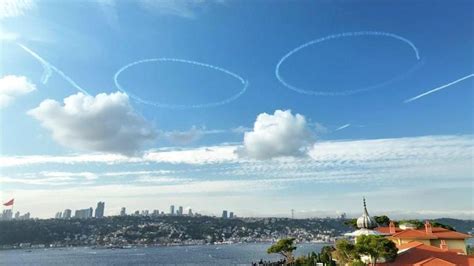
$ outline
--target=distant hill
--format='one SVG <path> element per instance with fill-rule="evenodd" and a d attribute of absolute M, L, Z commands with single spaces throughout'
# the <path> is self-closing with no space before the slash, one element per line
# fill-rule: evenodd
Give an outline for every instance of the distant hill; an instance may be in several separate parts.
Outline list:
<path fill-rule="evenodd" d="M 452 226 L 454 228 L 458 231 L 467 233 L 472 231 L 474 227 L 474 220 L 464 220 L 449 218 L 438 218 L 440 219 L 435 219 L 432 221 L 436 221 L 440 223 Z"/>

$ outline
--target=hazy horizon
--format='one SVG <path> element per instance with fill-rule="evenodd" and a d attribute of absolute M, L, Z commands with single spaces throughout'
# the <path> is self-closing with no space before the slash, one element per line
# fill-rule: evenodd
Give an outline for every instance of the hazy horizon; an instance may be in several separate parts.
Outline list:
<path fill-rule="evenodd" d="M 474 219 L 474 155 L 473 68 L 474 48 L 473 2 L 430 1 L 386 3 L 355 1 L 145 1 L 9 1 L 0 2 L 0 201 L 15 199 L 14 211 L 30 212 L 33 217 L 47 218 L 62 210 L 95 207 L 97 201 L 106 201 L 105 215 L 118 214 L 122 206 L 129 211 L 158 209 L 167 213 L 171 204 L 218 216 L 225 209 L 239 216 L 289 216 L 293 208 L 297 218 L 335 216 L 344 212 L 356 218 L 362 211 L 362 197 L 366 197 L 370 214 L 401 218 L 450 218 Z"/>

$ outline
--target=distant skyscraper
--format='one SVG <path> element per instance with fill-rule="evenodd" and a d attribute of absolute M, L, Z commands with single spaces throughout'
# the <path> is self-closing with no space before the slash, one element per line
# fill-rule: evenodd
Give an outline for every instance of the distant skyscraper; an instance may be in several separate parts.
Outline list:
<path fill-rule="evenodd" d="M 227 210 L 223 210 L 222 214 L 222 218 L 226 219 L 227 218 L 228 218 Z"/>
<path fill-rule="evenodd" d="M 176 206 L 172 205 L 170 207 L 170 215 L 174 215 L 175 213 L 175 207 Z"/>
<path fill-rule="evenodd" d="M 120 216 L 126 216 L 126 208 L 124 207 L 122 207 L 120 212 Z"/>
<path fill-rule="evenodd" d="M 97 206 L 95 210 L 95 218 L 102 218 L 104 216 L 105 202 L 99 202 L 98 201 Z"/>
<path fill-rule="evenodd" d="M 63 219 L 70 219 L 71 217 L 72 211 L 69 209 L 65 209 L 63 213 Z"/>
<path fill-rule="evenodd" d="M 183 215 L 183 207 L 181 206 L 179 206 L 178 211 L 178 215 L 181 215 L 179 216 Z"/>
<path fill-rule="evenodd" d="M 232 212 L 229 213 L 229 217 L 230 219 L 234 218 L 234 213 Z"/>
<path fill-rule="evenodd" d="M 191 207 L 188 211 L 188 216 L 193 216 L 193 213 Z"/>
<path fill-rule="evenodd" d="M 159 216 L 160 213 L 159 210 L 155 210 L 157 209 L 153 210 L 152 216 L 157 217 L 155 216 Z"/>
<path fill-rule="evenodd" d="M 30 213 L 28 212 L 24 214 L 19 217 L 20 220 L 26 220 L 30 219 Z"/>
<path fill-rule="evenodd" d="M 93 214 L 93 208 L 91 207 L 87 209 L 76 210 L 75 212 L 75 216 L 73 217 L 80 219 L 84 219 L 91 218 Z"/>
<path fill-rule="evenodd" d="M 15 216 L 14 216 L 16 220 L 18 220 L 20 216 L 20 212 L 18 210 L 15 214 Z"/>
<path fill-rule="evenodd" d="M 62 212 L 58 212 L 55 214 L 55 218 L 57 219 L 61 219 L 62 217 Z"/>

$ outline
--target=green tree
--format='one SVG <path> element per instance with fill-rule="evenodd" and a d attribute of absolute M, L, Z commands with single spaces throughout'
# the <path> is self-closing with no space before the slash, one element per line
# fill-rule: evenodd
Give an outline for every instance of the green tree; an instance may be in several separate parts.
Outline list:
<path fill-rule="evenodd" d="M 390 222 L 391 221 L 389 217 L 385 215 L 381 215 L 383 216 L 375 216 L 373 217 L 379 226 L 388 226 Z"/>
<path fill-rule="evenodd" d="M 335 250 L 336 249 L 332 246 L 324 246 L 321 250 L 319 257 L 319 262 L 325 263 L 325 264 L 329 265 L 333 262 L 332 258 L 332 254 Z"/>
<path fill-rule="evenodd" d="M 440 223 L 436 221 L 430 221 L 431 225 L 434 227 L 441 227 L 449 230 L 456 231 L 455 228 L 452 227 L 452 226 Z"/>
<path fill-rule="evenodd" d="M 353 218 L 354 219 L 349 219 L 345 221 L 344 220 L 344 224 L 351 227 L 355 229 L 358 229 L 357 224 L 357 219 Z"/>
<path fill-rule="evenodd" d="M 358 255 L 355 251 L 355 246 L 351 242 L 346 239 L 341 239 L 336 241 L 336 249 L 334 253 L 334 257 L 340 265 L 344 265 L 358 259 Z"/>
<path fill-rule="evenodd" d="M 295 241 L 295 238 L 283 238 L 285 239 L 281 239 L 276 243 L 267 249 L 267 253 L 270 254 L 274 253 L 282 255 L 285 259 L 287 264 L 293 263 L 294 258 L 293 255 L 293 251 L 297 249 L 296 248 L 294 241 Z"/>
<path fill-rule="evenodd" d="M 394 242 L 382 236 L 374 235 L 363 235 L 358 237 L 355 246 L 355 251 L 360 255 L 365 255 L 369 257 L 372 265 L 376 265 L 378 259 L 383 258 L 387 261 L 391 261 L 395 259 L 397 255 L 398 250 Z"/>

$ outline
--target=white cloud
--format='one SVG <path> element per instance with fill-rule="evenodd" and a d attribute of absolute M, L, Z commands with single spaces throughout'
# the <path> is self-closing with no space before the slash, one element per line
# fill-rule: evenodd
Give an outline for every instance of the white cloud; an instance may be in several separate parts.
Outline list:
<path fill-rule="evenodd" d="M 186 145 L 198 140 L 205 134 L 204 129 L 197 128 L 196 126 L 193 126 L 190 130 L 186 131 L 176 131 L 166 132 L 162 134 L 171 142 L 175 144 Z"/>
<path fill-rule="evenodd" d="M 23 76 L 8 75 L 0 78 L 0 109 L 5 107 L 9 105 L 16 97 L 27 94 L 35 90 L 36 90 L 36 86 L 29 82 L 27 78 Z"/>
<path fill-rule="evenodd" d="M 243 142 L 244 148 L 238 151 L 241 156 L 246 156 L 257 159 L 267 159 L 284 156 L 296 156 L 304 154 L 304 150 L 312 141 L 312 136 L 308 127 L 305 117 L 299 114 L 293 115 L 290 110 L 283 111 L 281 110 L 276 110 L 273 115 L 265 113 L 259 114 L 254 124 L 253 131 L 245 133 Z"/>
<path fill-rule="evenodd" d="M 143 118 L 134 112 L 127 95 L 120 92 L 108 94 L 102 93 L 94 97 L 79 93 L 65 98 L 63 106 L 57 101 L 49 99 L 44 101 L 36 108 L 29 111 L 28 114 L 40 121 L 44 127 L 51 131 L 54 140 L 64 146 L 82 150 L 116 153 L 127 155 L 132 155 L 138 152 L 142 146 L 156 137 L 156 133 L 150 124 Z"/>
<path fill-rule="evenodd" d="M 236 153 L 235 155 L 236 146 L 211 146 L 209 147 L 203 147 L 190 149 L 176 150 L 164 150 L 152 151 L 147 153 L 143 156 L 143 160 L 149 162 L 162 163 L 183 164 L 216 164 L 230 162 L 234 162 L 238 159 Z"/>
<path fill-rule="evenodd" d="M 36 7 L 36 1 L 32 0 L 1 0 L 0 3 L 0 19 L 2 19 L 16 17 L 25 15 L 27 11 L 31 10 Z"/>

